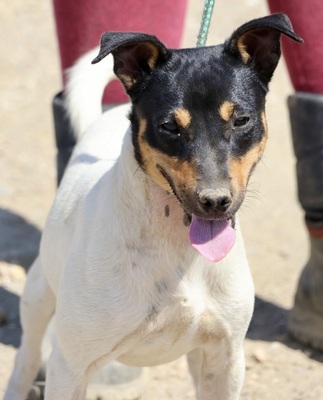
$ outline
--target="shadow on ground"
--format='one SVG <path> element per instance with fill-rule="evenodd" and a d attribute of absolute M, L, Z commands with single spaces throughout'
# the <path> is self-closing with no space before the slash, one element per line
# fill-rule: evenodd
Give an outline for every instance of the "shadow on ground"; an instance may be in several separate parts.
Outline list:
<path fill-rule="evenodd" d="M 7 209 L 0 208 L 0 261 L 5 262 L 10 268 L 10 264 L 15 264 L 21 266 L 27 271 L 35 258 L 37 256 L 41 234 L 39 229 L 34 225 L 22 217 L 14 213 Z M 5 315 L 5 323 L 0 328 L 0 343 L 17 347 L 19 346 L 21 334 L 21 328 L 19 320 L 19 296 L 5 288 L 0 286 L 0 305 Z"/>
<path fill-rule="evenodd" d="M 287 328 L 288 310 L 281 307 L 263 299 L 257 296 L 255 300 L 255 305 L 253 317 L 247 334 L 248 338 L 253 340 L 274 341 L 284 341 L 286 337 L 287 333 Z"/>
<path fill-rule="evenodd" d="M 4 261 L 7 263 L 20 265 L 27 271 L 29 267 L 35 258 L 38 252 L 41 234 L 39 229 L 34 225 L 22 217 L 14 213 L 7 209 L 0 208 L 0 261 Z"/>
<path fill-rule="evenodd" d="M 4 311 L 6 316 L 6 320 L 4 324 L 0 326 L 0 343 L 5 345 L 9 345 L 17 348 L 20 344 L 21 332 L 22 334 L 21 327 L 19 317 L 19 296 L 15 294 L 4 288 L 0 287 L 0 301 L 1 307 Z"/>
<path fill-rule="evenodd" d="M 323 363 L 323 354 L 300 344 L 291 338 L 287 330 L 288 310 L 273 303 L 265 300 L 257 296 L 255 302 L 255 307 L 253 317 L 247 333 L 247 338 L 251 340 L 258 340 L 270 342 L 274 342 L 275 341 L 280 342 L 289 347 L 296 350 L 297 349 L 302 351 L 309 357 L 319 362 Z"/>

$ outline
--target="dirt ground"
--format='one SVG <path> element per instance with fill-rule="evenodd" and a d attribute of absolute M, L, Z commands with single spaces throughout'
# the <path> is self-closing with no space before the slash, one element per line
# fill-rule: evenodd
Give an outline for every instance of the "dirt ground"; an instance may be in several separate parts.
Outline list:
<path fill-rule="evenodd" d="M 0 169 L 1 173 L 0 196 L 0 398 L 3 394 L 21 335 L 18 312 L 18 302 L 25 278 L 25 273 L 37 252 L 42 227 L 55 192 L 55 154 L 50 104 L 53 95 L 61 89 L 58 55 L 50 0 L 12 0 L 0 3 L 0 34 L 1 48 L 0 81 L 1 100 L 0 105 Z M 302 219 L 302 214 L 297 204 L 294 174 L 294 161 L 292 153 L 287 112 L 285 102 L 291 88 L 284 64 L 281 62 L 272 83 L 267 108 L 270 138 L 264 157 L 251 181 L 251 191 L 241 211 L 241 216 L 246 245 L 257 293 L 254 317 L 245 342 L 246 358 L 246 378 L 242 396 L 242 400 L 323 400 L 323 355 L 301 346 L 288 337 L 286 324 L 300 270 L 306 261 L 308 247 Z M 184 358 L 165 366 L 152 368 L 144 400 L 193 399 L 194 393 Z M 213 44 L 221 42 L 240 24 L 248 20 L 268 13 L 264 0 L 217 0 L 208 44 Z M 195 45 L 203 4 L 202 0 L 190 1 L 183 44 L 188 47 Z"/>

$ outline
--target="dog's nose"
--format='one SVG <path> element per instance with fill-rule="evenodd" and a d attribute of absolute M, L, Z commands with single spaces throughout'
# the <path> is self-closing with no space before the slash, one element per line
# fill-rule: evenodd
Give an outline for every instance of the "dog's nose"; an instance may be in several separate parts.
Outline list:
<path fill-rule="evenodd" d="M 212 189 L 206 189 L 201 191 L 198 196 L 199 203 L 200 203 L 205 211 L 214 211 L 225 212 L 229 207 L 232 202 L 232 194 L 230 190 L 225 188 L 224 188 L 214 190 Z"/>

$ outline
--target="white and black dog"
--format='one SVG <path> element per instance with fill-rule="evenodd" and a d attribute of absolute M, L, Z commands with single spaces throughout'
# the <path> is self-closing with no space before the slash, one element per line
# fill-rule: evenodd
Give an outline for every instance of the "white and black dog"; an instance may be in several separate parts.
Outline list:
<path fill-rule="evenodd" d="M 49 215 L 42 239 L 40 254 L 30 270 L 21 303 L 23 338 L 4 400 L 24 400 L 39 368 L 41 342 L 48 322 L 54 315 L 55 333 L 52 353 L 48 362 L 45 400 L 80 400 L 85 398 L 88 380 L 95 371 L 113 359 L 132 366 L 150 366 L 169 362 L 186 353 L 199 400 L 234 400 L 239 398 L 244 376 L 243 342 L 253 311 L 254 291 L 238 222 L 234 225 L 236 213 L 244 199 L 249 178 L 264 150 L 267 134 L 264 106 L 268 85 L 280 57 L 280 37 L 282 33 L 297 41 L 302 40 L 294 33 L 287 16 L 277 14 L 249 22 L 238 28 L 226 42 L 218 46 L 176 50 L 167 49 L 156 37 L 147 34 L 113 32 L 102 35 L 100 54 L 94 61 L 98 65 L 90 65 L 89 53 L 73 68 L 69 85 L 68 107 L 71 118 L 80 135 L 79 140 Z M 131 106 L 121 106 L 101 114 L 101 98 L 105 85 L 113 76 L 112 67 L 130 96 Z"/>

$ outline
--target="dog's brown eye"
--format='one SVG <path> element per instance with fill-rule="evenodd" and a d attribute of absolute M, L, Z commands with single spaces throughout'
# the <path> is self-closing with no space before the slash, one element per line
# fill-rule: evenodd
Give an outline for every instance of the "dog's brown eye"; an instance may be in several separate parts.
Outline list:
<path fill-rule="evenodd" d="M 239 117 L 235 119 L 234 124 L 235 127 L 239 127 L 247 125 L 250 119 L 250 117 L 244 116 L 243 117 Z"/>
<path fill-rule="evenodd" d="M 169 122 L 163 122 L 165 123 L 161 124 L 162 129 L 174 135 L 179 135 L 180 131 L 179 132 L 179 128 L 176 123 L 172 121 L 167 121 Z"/>

